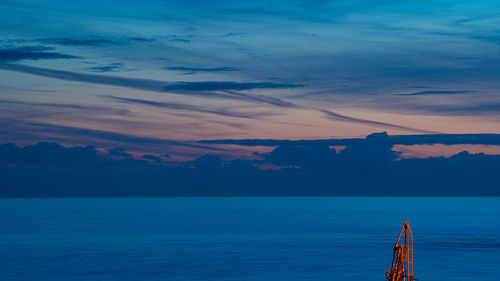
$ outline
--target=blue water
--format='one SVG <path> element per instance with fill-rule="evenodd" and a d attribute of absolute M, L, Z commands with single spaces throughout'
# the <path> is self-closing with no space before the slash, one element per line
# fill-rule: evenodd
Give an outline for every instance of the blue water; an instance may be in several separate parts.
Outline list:
<path fill-rule="evenodd" d="M 392 248 L 403 221 L 409 220 L 414 234 L 415 256 L 415 275 L 420 281 L 455 280 L 498 280 L 500 265 L 500 198 L 421 198 L 293 197 L 285 198 L 256 197 L 252 198 L 164 198 L 0 199 L 0 280 L 187 280 L 382 280 L 392 260 Z"/>

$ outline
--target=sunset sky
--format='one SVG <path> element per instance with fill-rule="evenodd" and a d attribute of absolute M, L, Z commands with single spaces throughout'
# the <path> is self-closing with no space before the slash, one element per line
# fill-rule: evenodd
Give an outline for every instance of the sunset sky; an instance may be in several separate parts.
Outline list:
<path fill-rule="evenodd" d="M 363 137 L 371 133 L 385 131 L 392 135 L 433 133 L 456 134 L 498 133 L 500 129 L 500 1 L 253 1 L 246 3 L 238 1 L 115 1 L 111 0 L 65 1 L 15 1 L 5 0 L 0 8 L 0 143 L 13 142 L 20 145 L 51 141 L 67 145 L 95 145 L 100 148 L 121 147 L 143 153 L 169 153 L 179 159 L 194 157 L 209 148 L 222 148 L 196 143 L 200 140 L 227 139 L 309 139 Z M 399 147 L 414 156 L 457 153 L 461 147 Z M 219 154 L 248 154 L 268 148 L 233 146 L 226 146 Z M 495 153 L 500 152 L 497 146 L 469 146 L 469 151 Z"/>

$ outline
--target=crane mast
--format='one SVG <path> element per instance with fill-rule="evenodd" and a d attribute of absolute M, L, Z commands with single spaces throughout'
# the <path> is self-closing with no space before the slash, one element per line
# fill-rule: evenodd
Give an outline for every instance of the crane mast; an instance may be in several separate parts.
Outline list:
<path fill-rule="evenodd" d="M 411 230 L 408 222 L 404 222 L 395 244 L 394 249 L 393 257 L 392 266 L 386 273 L 386 281 L 411 281 L 415 280 L 413 274 L 413 238 Z"/>

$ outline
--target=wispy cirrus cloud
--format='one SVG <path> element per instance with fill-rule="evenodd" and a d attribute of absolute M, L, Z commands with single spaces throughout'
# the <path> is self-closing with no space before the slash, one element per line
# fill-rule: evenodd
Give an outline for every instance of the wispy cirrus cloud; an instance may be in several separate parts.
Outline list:
<path fill-rule="evenodd" d="M 497 117 L 500 113 L 500 103 L 484 100 L 480 102 L 482 103 L 472 102 L 457 104 L 404 104 L 402 105 L 396 104 L 396 106 L 399 106 L 399 109 L 392 109 L 395 111 L 399 110 L 403 113 L 430 114 L 442 116 L 488 116 L 492 118 Z"/>
<path fill-rule="evenodd" d="M 166 67 L 162 69 L 166 70 L 175 71 L 181 71 L 185 73 L 183 74 L 194 74 L 200 72 L 223 72 L 238 71 L 239 69 L 232 67 L 214 67 L 210 68 L 198 67 L 188 67 L 178 66 L 174 66 L 172 67 Z"/>
<path fill-rule="evenodd" d="M 0 49 L 0 62 L 13 62 L 23 60 L 28 60 L 51 59 L 64 59 L 77 58 L 76 56 L 50 51 L 54 49 L 48 47 L 40 46 L 23 46 L 21 47 L 2 49 Z"/>
<path fill-rule="evenodd" d="M 168 40 L 171 42 L 176 42 L 181 43 L 190 44 L 194 41 L 193 40 L 181 38 L 172 38 Z"/>
<path fill-rule="evenodd" d="M 64 46 L 75 46 L 94 47 L 107 46 L 118 45 L 122 45 L 127 44 L 133 42 L 150 42 L 154 40 L 152 39 L 141 37 L 113 37 L 109 38 L 97 37 L 60 37 L 58 38 L 43 38 L 35 40 L 36 41 L 44 44 Z"/>
<path fill-rule="evenodd" d="M 193 93 L 206 93 L 206 95 L 227 98 L 233 98 L 265 103 L 280 107 L 297 107 L 294 103 L 282 99 L 261 95 L 251 95 L 233 90 L 269 89 L 301 87 L 301 85 L 264 82 L 220 82 L 216 81 L 202 82 L 167 82 L 152 80 L 117 77 L 103 76 L 33 67 L 15 64 L 0 65 L 0 69 L 6 69 L 60 79 L 67 80 L 126 87 L 161 92 L 170 91 L 188 94 Z M 254 118 L 255 116 L 224 110 L 214 110 L 182 104 L 166 103 L 137 99 L 111 97 L 122 102 L 134 103 L 179 110 L 185 110 L 208 113 L 241 118 Z M 319 111 L 325 114 L 327 118 L 340 121 L 356 123 L 374 126 L 404 130 L 423 133 L 430 133 L 431 131 L 408 127 L 389 123 L 351 117 L 327 110 L 319 109 Z M 221 94 L 216 91 L 223 91 Z"/>
<path fill-rule="evenodd" d="M 111 76 L 104 76 L 66 71 L 35 67 L 17 64 L 2 64 L 0 69 L 8 70 L 47 77 L 58 79 L 89 83 L 117 86 L 146 90 L 161 92 L 172 91 L 197 92 L 210 91 L 239 90 L 266 89 L 281 89 L 302 87 L 302 85 L 289 83 L 257 82 L 235 82 L 217 81 L 195 82 L 170 82 L 154 80 L 130 78 Z"/>
<path fill-rule="evenodd" d="M 0 120 L 0 134 L 4 136 L 15 135 L 19 138 L 20 137 L 50 140 L 65 139 L 72 141 L 76 141 L 78 139 L 95 140 L 99 143 L 120 143 L 134 146 L 147 145 L 159 145 L 183 147 L 197 149 L 217 151 L 225 151 L 225 149 L 198 144 L 195 142 L 174 140 L 157 138 L 143 137 L 114 132 L 110 131 L 100 130 L 78 127 L 72 127 L 47 123 L 12 120 L 4 118 Z"/>
<path fill-rule="evenodd" d="M 114 63 L 108 65 L 102 66 L 89 67 L 90 71 L 95 72 L 103 73 L 106 72 L 118 72 L 123 65 L 121 64 L 123 63 Z"/>
<path fill-rule="evenodd" d="M 214 91 L 237 90 L 242 90 L 265 89 L 276 89 L 293 88 L 302 87 L 302 85 L 287 83 L 260 82 L 236 82 L 214 81 L 209 81 L 205 82 L 180 82 L 172 83 L 168 85 L 163 88 L 164 91 Z"/>
<path fill-rule="evenodd" d="M 231 37 L 242 36 L 248 34 L 245 32 L 230 32 L 225 34 L 224 33 L 224 37 Z"/>
<path fill-rule="evenodd" d="M 229 117 L 243 118 L 247 118 L 252 119 L 257 118 L 264 115 L 261 113 L 246 113 L 236 112 L 225 109 L 209 109 L 202 107 L 180 103 L 162 102 L 141 99 L 131 98 L 127 98 L 112 96 L 106 96 L 109 98 L 121 102 L 134 104 L 138 104 L 168 109 L 179 110 L 183 110 L 193 112 L 206 113 L 224 116 Z"/>
<path fill-rule="evenodd" d="M 124 116 L 129 114 L 129 110 L 125 109 L 116 108 L 101 106 L 78 104 L 59 103 L 37 102 L 24 101 L 16 100 L 0 99 L 0 104 L 20 105 L 24 106 L 35 107 L 46 107 L 64 109 L 83 111 L 87 112 L 111 114 Z"/>
<path fill-rule="evenodd" d="M 5 46 L 42 44 L 56 49 L 40 46 L 37 54 L 24 54 L 21 59 L 39 60 L 28 64 L 39 68 L 18 67 L 17 71 L 64 80 L 137 89 L 122 95 L 151 102 L 161 99 L 153 92 L 183 95 L 175 98 L 200 108 L 190 108 L 164 104 L 160 115 L 188 115 L 187 110 L 223 108 L 233 113 L 240 108 L 229 108 L 235 103 L 250 111 L 253 106 L 276 112 L 276 122 L 271 130 L 264 119 L 251 123 L 247 135 L 260 135 L 266 129 L 271 138 L 281 131 L 276 124 L 289 123 L 296 116 L 291 112 L 297 109 L 317 115 L 316 108 L 332 109 L 334 114 L 321 113 L 339 128 L 336 135 L 358 133 L 366 127 L 351 124 L 365 124 L 374 128 L 403 129 L 398 119 L 384 119 L 376 114 L 394 113 L 408 120 L 426 115 L 418 121 L 422 129 L 467 131 L 482 130 L 495 130 L 498 110 L 498 87 L 499 59 L 497 6 L 492 0 L 479 7 L 473 3 L 438 0 L 432 2 L 392 3 L 369 3 L 346 1 L 329 1 L 313 4 L 302 1 L 277 1 L 271 6 L 265 1 L 258 0 L 247 3 L 226 2 L 193 4 L 188 1 L 128 1 L 102 0 L 99 5 L 114 7 L 111 18 L 109 9 L 95 10 L 94 2 L 68 2 L 35 0 L 32 4 L 14 4 L 10 1 L 0 6 L 3 15 L 1 28 L 8 38 L 0 41 Z M 79 83 L 60 83 L 33 78 L 29 85 L 16 85 L 16 75 L 3 71 L 2 86 L 38 88 L 56 92 L 62 96 L 71 93 L 72 102 L 99 104 L 102 94 L 92 95 L 93 87 Z M 130 71 L 119 78 L 102 75 L 119 69 L 109 64 L 121 61 Z M 365 120 L 348 108 L 371 111 L 373 120 Z M 189 118 L 177 118 L 186 123 L 171 131 L 190 129 Z M 123 89 L 101 88 L 97 91 L 108 91 L 117 97 Z M 203 115 L 208 118 L 196 122 L 209 125 L 216 116 Z M 307 85 L 306 89 L 286 88 L 286 84 Z M 65 55 L 74 55 L 82 58 L 61 62 Z M 311 122 L 307 125 L 316 128 L 329 121 L 321 120 L 320 124 Z M 183 82 L 175 82 L 182 73 L 199 75 L 184 76 Z M 216 98 L 210 106 L 205 97 Z M 230 72 L 226 67 L 238 68 L 239 72 Z M 192 129 L 194 138 L 198 138 L 197 129 Z M 186 113 L 165 106 L 176 106 Z M 154 115 L 148 122 L 159 122 Z M 214 81 L 206 82 L 204 77 L 212 77 Z M 26 91 L 25 100 L 34 93 Z M 297 126 L 297 133 L 306 133 Z M 17 59 L 0 61 L 14 63 Z M 335 108 L 345 108 L 338 114 Z M 328 135 L 325 129 L 318 134 Z M 21 26 L 18 22 L 32 22 Z M 195 118 L 201 114 L 191 114 Z"/>
<path fill-rule="evenodd" d="M 0 69 L 1 69 L 36 75 L 46 77 L 57 79 L 80 82 L 124 87 L 145 90 L 161 92 L 165 87 L 171 83 L 160 81 L 144 79 L 138 79 L 119 77 L 97 75 L 93 74 L 79 73 L 70 71 L 56 70 L 45 68 L 35 67 L 17 64 L 1 64 Z"/>
<path fill-rule="evenodd" d="M 292 102 L 282 99 L 279 98 L 262 95 L 256 94 L 252 94 L 252 95 L 235 91 L 225 91 L 225 93 L 231 96 L 236 98 L 250 100 L 268 104 L 280 107 L 290 108 L 297 107 L 297 105 Z"/>
<path fill-rule="evenodd" d="M 327 118 L 340 121 L 356 123 L 367 125 L 382 127 L 402 130 L 423 133 L 436 133 L 428 130 L 423 130 L 421 129 L 398 125 L 390 123 L 371 120 L 352 117 L 344 115 L 328 110 L 320 109 L 319 111 L 325 114 Z"/>
<path fill-rule="evenodd" d="M 421 91 L 412 93 L 402 94 L 396 94 L 394 95 L 405 96 L 409 96 L 428 95 L 450 95 L 465 94 L 476 93 L 477 91 L 464 90 L 460 90 L 450 91 L 452 90 L 444 91 L 445 90 L 438 91 L 434 90 L 430 90 L 428 91 Z"/>
<path fill-rule="evenodd" d="M 54 44 L 64 46 L 95 46 L 112 45 L 116 45 L 120 43 L 114 40 L 98 38 L 93 39 L 89 39 L 67 38 L 46 38 L 44 39 L 39 39 L 40 42 L 46 44 Z"/>

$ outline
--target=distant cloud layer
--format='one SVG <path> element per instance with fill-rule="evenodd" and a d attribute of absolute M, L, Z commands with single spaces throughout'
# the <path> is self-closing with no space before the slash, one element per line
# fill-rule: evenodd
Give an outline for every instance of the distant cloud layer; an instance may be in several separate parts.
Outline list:
<path fill-rule="evenodd" d="M 179 163 L 174 167 L 165 162 L 169 158 L 165 156 L 144 155 L 137 159 L 121 147 L 110 148 L 101 153 L 93 146 L 65 147 L 55 143 L 42 143 L 20 147 L 13 144 L 0 144 L 0 176 L 1 180 L 0 197 L 121 196 L 238 196 L 351 195 L 364 196 L 368 195 L 431 196 L 500 196 L 496 172 L 500 163 L 500 155 L 469 154 L 465 151 L 448 158 L 406 159 L 397 160 L 399 153 L 392 150 L 392 145 L 375 143 L 365 144 L 349 144 L 339 152 L 325 144 L 307 145 L 286 145 L 277 147 L 269 153 L 261 154 L 262 158 L 254 160 L 237 159 L 224 161 L 217 155 L 207 154 L 187 162 Z M 264 164 L 275 165 L 275 169 L 265 170 L 257 168 Z M 376 134 L 372 139 L 383 138 Z"/>

